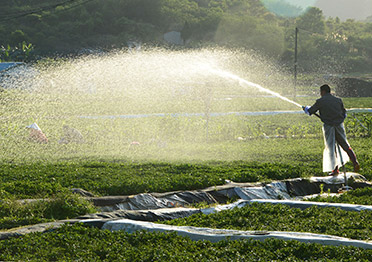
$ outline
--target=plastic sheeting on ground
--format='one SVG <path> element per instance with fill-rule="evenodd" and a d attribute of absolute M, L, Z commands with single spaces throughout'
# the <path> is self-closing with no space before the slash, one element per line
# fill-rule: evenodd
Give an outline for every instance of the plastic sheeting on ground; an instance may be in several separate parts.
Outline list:
<path fill-rule="evenodd" d="M 237 198 L 245 200 L 260 199 L 292 199 L 302 197 L 308 195 L 319 194 L 321 191 L 320 186 L 323 185 L 323 191 L 337 192 L 344 183 L 344 177 L 342 173 L 337 177 L 313 177 L 309 179 L 292 179 L 264 184 L 266 183 L 236 183 L 232 182 L 227 184 L 208 188 L 203 190 L 187 191 L 181 191 L 165 193 L 146 193 L 130 196 L 87 197 L 104 212 L 119 210 L 150 210 L 188 206 L 198 203 L 215 204 L 224 203 L 233 198 Z M 363 181 L 365 178 L 358 174 L 348 172 L 348 180 L 353 181 L 353 187 L 357 188 L 361 187 L 372 186 L 369 182 Z"/>
<path fill-rule="evenodd" d="M 255 199 L 251 200 L 239 200 L 233 203 L 224 205 L 220 205 L 213 207 L 208 208 L 200 209 L 201 212 L 205 214 L 209 214 L 231 209 L 236 207 L 240 208 L 252 203 L 273 204 L 281 204 L 291 206 L 289 207 L 304 209 L 315 206 L 322 208 L 332 207 L 333 208 L 339 208 L 343 210 L 350 211 L 356 211 L 358 212 L 366 210 L 368 211 L 372 211 L 372 206 L 366 205 L 360 205 L 340 203 L 335 203 L 317 202 L 309 201 L 289 200 L 285 200 L 263 199 Z"/>
<path fill-rule="evenodd" d="M 343 172 L 335 176 L 315 177 L 311 177 L 310 180 L 310 182 L 318 182 L 328 184 L 344 184 L 345 182 L 345 176 Z M 346 172 L 346 177 L 348 181 L 351 180 L 361 180 L 366 181 L 366 178 L 363 176 L 359 174 L 351 172 Z"/>
<path fill-rule="evenodd" d="M 335 203 L 317 202 L 309 201 L 287 200 L 283 200 L 261 199 L 254 199 L 256 200 L 251 200 L 247 203 L 245 204 L 254 203 L 260 203 L 279 204 L 283 204 L 295 208 L 305 209 L 310 207 L 315 206 L 323 208 L 327 207 L 338 208 L 348 211 L 358 211 L 358 212 L 366 210 L 368 211 L 372 211 L 372 206 L 366 205 L 359 205 L 340 203 Z M 245 205 L 241 202 L 239 206 Z"/>
<path fill-rule="evenodd" d="M 130 196 L 125 196 L 94 198 L 87 198 L 93 201 L 95 205 L 100 206 L 102 211 L 127 210 L 154 210 L 164 208 L 172 208 L 176 207 L 185 206 L 202 202 L 209 204 L 215 204 L 219 202 L 210 194 L 206 192 L 202 191 L 185 191 L 183 192 L 164 193 L 162 194 L 157 193 L 149 194 L 151 193 L 146 193 Z"/>
<path fill-rule="evenodd" d="M 207 215 L 210 214 L 226 210 L 228 210 L 232 209 L 236 207 L 242 207 L 250 203 L 250 201 L 244 200 L 239 200 L 235 202 L 234 203 L 222 205 L 218 205 L 214 207 L 204 208 L 200 209 L 200 210 L 202 213 Z"/>
<path fill-rule="evenodd" d="M 212 189 L 190 191 L 165 193 L 161 194 L 157 193 L 145 193 L 131 196 L 92 198 L 88 198 L 93 201 L 95 205 L 100 206 L 102 211 L 127 210 L 151 210 L 184 206 L 188 206 L 194 204 L 203 202 L 207 204 L 218 204 L 220 200 L 227 200 L 236 197 L 246 200 L 257 199 L 290 199 L 291 197 L 287 189 L 286 182 L 279 181 L 268 184 L 261 184 L 260 186 L 252 184 L 249 185 L 245 183 L 241 184 L 234 183 L 234 184 L 216 187 Z"/>
<path fill-rule="evenodd" d="M 141 210 L 152 209 L 167 208 L 175 206 L 172 202 L 166 199 L 159 199 L 151 195 L 152 194 L 144 193 L 146 194 L 141 194 L 130 197 L 128 197 L 127 201 L 123 202 L 124 203 L 117 204 L 117 208 L 123 210 Z"/>
<path fill-rule="evenodd" d="M 197 213 L 199 213 L 202 211 L 200 209 L 192 208 L 183 208 L 165 208 L 153 210 L 118 210 L 110 212 L 97 213 L 81 216 L 80 215 L 79 219 L 112 219 L 110 220 L 126 218 L 134 220 L 145 221 L 161 221 L 170 220 L 178 218 L 182 218 L 190 216 Z"/>
<path fill-rule="evenodd" d="M 367 249 L 372 249 L 372 243 L 364 242 L 366 241 L 355 240 L 334 236 L 308 233 L 267 231 L 245 231 L 221 229 L 201 228 L 185 226 L 177 226 L 158 224 L 149 222 L 135 221 L 127 219 L 111 221 L 105 223 L 101 229 L 107 229 L 111 231 L 123 230 L 129 233 L 141 230 L 145 230 L 151 232 L 175 232 L 180 235 L 188 237 L 193 240 L 207 240 L 212 242 L 216 242 L 228 238 L 229 240 L 250 239 L 263 240 L 267 238 L 275 238 L 285 240 L 295 240 L 308 243 L 319 243 L 323 245 L 345 245 L 359 247 Z M 89 223 L 89 221 L 80 221 L 85 222 Z"/>
<path fill-rule="evenodd" d="M 234 189 L 237 194 L 240 198 L 244 200 L 259 199 L 277 199 L 279 198 L 290 199 L 291 197 L 288 193 L 287 187 L 285 182 L 274 182 L 269 184 L 257 187 L 237 187 Z"/>
<path fill-rule="evenodd" d="M 355 211 L 359 212 L 365 210 L 372 211 L 372 206 L 364 205 L 359 205 L 336 203 L 328 203 L 307 201 L 289 200 L 260 199 L 244 200 L 241 199 L 233 203 L 222 205 L 218 205 L 206 208 L 196 209 L 198 208 L 185 208 L 181 207 L 175 208 L 164 208 L 153 210 L 119 210 L 108 212 L 98 213 L 79 217 L 79 219 L 119 219 L 123 218 L 141 221 L 151 221 L 149 222 L 170 220 L 174 219 L 187 217 L 200 212 L 207 215 L 218 212 L 235 208 L 240 208 L 253 203 L 283 204 L 295 208 L 305 209 L 314 206 L 322 208 L 330 207 L 337 208 L 348 211 Z"/>
<path fill-rule="evenodd" d="M 323 203 L 303 201 L 285 200 L 277 200 L 278 196 L 284 199 L 283 192 L 286 187 L 288 194 L 296 196 L 302 196 L 316 192 L 320 192 L 319 184 L 325 183 L 323 180 L 318 180 L 311 182 L 305 179 L 292 179 L 277 183 L 275 182 L 268 184 L 232 183 L 224 185 L 213 187 L 198 191 L 175 192 L 165 193 L 153 193 L 150 198 L 155 198 L 155 204 L 161 203 L 164 198 L 177 203 L 188 203 L 204 201 L 210 204 L 216 203 L 216 199 L 223 200 L 237 196 L 237 191 L 244 193 L 246 198 L 253 196 L 253 194 L 246 194 L 245 191 L 252 189 L 255 193 L 253 198 L 262 197 L 269 195 L 275 199 L 261 199 L 239 200 L 231 204 L 214 206 L 209 208 L 200 209 L 192 208 L 186 208 L 175 206 L 171 208 L 158 208 L 150 210 L 145 206 L 147 210 L 118 210 L 87 215 L 79 217 L 77 221 L 84 220 L 90 221 L 91 225 L 101 228 L 106 222 L 124 218 L 133 220 L 146 221 L 171 220 L 173 219 L 191 216 L 192 214 L 199 213 L 209 214 L 238 207 L 242 207 L 253 202 L 282 204 L 286 204 L 294 207 L 305 208 L 315 205 L 322 207 L 334 207 L 352 211 L 372 210 L 371 206 L 329 203 Z M 0 233 L 0 239 L 19 236 L 32 232 L 40 232 L 47 231 L 47 228 L 56 227 L 65 222 L 59 222 L 31 226 Z M 101 198 L 91 197 L 86 197 L 99 206 L 103 206 L 116 205 L 127 201 L 128 199 L 137 199 L 137 201 L 142 197 L 151 194 L 143 194 L 143 196 L 136 198 L 136 196 L 110 196 Z M 372 186 L 367 182 L 360 182 L 358 186 L 361 187 Z M 263 188 L 257 191 L 267 192 L 265 194 L 256 194 L 258 185 Z M 331 184 L 328 187 L 332 187 L 337 192 L 338 186 Z M 73 219 L 66 222 L 76 222 Z M 327 190 L 327 183 L 323 189 Z M 322 179 L 326 179 L 330 177 L 324 177 Z"/>

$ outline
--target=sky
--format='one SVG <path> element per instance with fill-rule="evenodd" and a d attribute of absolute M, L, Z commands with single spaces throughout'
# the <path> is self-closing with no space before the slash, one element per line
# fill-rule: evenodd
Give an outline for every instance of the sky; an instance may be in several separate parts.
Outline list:
<path fill-rule="evenodd" d="M 322 10 L 325 17 L 338 17 L 342 20 L 350 19 L 361 20 L 365 20 L 367 17 L 372 16 L 372 0 L 278 0 L 281 1 L 285 1 L 295 6 L 302 7 L 300 8 L 306 9 L 307 7 L 314 6 L 319 8 Z"/>
<path fill-rule="evenodd" d="M 284 0 L 287 2 L 293 5 L 298 6 L 304 9 L 310 6 L 313 6 L 317 0 Z"/>
<path fill-rule="evenodd" d="M 323 14 L 327 17 L 334 17 L 338 16 L 342 20 L 350 19 L 361 20 L 365 20 L 368 16 L 372 16 L 372 0 L 319 0 L 315 2 L 315 6 L 323 10 Z"/>

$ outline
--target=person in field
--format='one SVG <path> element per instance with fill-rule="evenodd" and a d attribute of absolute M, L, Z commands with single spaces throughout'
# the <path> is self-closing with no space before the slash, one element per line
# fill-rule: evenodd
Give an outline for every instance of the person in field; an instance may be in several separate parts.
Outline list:
<path fill-rule="evenodd" d="M 27 128 L 30 130 L 29 137 L 29 141 L 30 141 L 42 144 L 46 144 L 48 143 L 48 139 L 44 133 L 42 131 L 39 126 L 35 123 L 33 123 L 33 124 L 26 127 Z"/>
<path fill-rule="evenodd" d="M 344 107 L 343 101 L 339 98 L 331 94 L 331 89 L 329 85 L 322 85 L 320 88 L 320 92 L 321 98 L 317 99 L 314 105 L 310 107 L 308 106 L 303 107 L 306 114 L 311 115 L 319 111 L 320 118 L 323 123 L 323 131 L 325 146 L 323 154 L 323 172 L 331 172 L 330 175 L 339 175 L 339 167 L 343 164 L 350 160 L 353 164 L 354 168 L 354 172 L 358 172 L 361 169 L 353 150 L 350 146 L 347 140 L 344 125 L 344 121 L 346 117 L 346 111 Z M 341 148 L 339 151 L 339 145 Z"/>
<path fill-rule="evenodd" d="M 82 134 L 76 129 L 66 125 L 64 125 L 63 128 L 63 132 L 64 134 L 59 141 L 59 144 L 80 143 L 84 143 L 84 138 Z"/>

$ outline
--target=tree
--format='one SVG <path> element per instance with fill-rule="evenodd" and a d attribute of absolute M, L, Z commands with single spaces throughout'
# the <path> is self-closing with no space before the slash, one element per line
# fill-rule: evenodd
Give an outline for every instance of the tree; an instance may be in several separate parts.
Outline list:
<path fill-rule="evenodd" d="M 216 43 L 232 47 L 243 47 L 256 50 L 271 56 L 278 57 L 283 52 L 284 44 L 284 35 L 283 30 L 276 25 L 271 23 L 267 23 L 263 20 L 252 17 L 242 17 L 234 15 L 225 16 L 221 21 L 216 32 L 215 39 Z"/>
<path fill-rule="evenodd" d="M 306 12 L 297 19 L 297 25 L 299 28 L 307 30 L 313 33 L 324 34 L 325 32 L 325 22 L 322 11 L 318 8 L 314 7 L 310 7 Z"/>
<path fill-rule="evenodd" d="M 15 29 L 15 31 L 11 33 L 10 38 L 10 45 L 18 45 L 16 44 L 21 43 L 28 40 L 26 35 L 25 34 L 22 30 L 17 29 L 16 31 Z"/>

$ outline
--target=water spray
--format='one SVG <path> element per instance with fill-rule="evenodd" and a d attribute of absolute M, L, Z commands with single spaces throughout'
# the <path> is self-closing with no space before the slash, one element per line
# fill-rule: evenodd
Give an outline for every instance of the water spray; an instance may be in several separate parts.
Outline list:
<path fill-rule="evenodd" d="M 302 108 L 302 105 L 281 95 L 280 94 L 269 89 L 265 88 L 260 85 L 249 81 L 236 75 L 226 71 L 211 69 L 212 72 L 222 77 L 224 77 L 239 81 L 240 85 L 242 83 L 251 87 L 257 88 L 259 91 L 267 93 L 279 98 L 296 106 Z"/>
<path fill-rule="evenodd" d="M 254 80 L 278 73 L 278 77 L 282 79 L 281 71 L 265 59 L 254 54 L 237 50 L 215 49 L 179 51 L 172 51 L 161 49 L 151 49 L 131 53 L 126 50 L 119 50 L 104 54 L 93 54 L 74 58 L 43 61 L 28 67 L 19 67 L 19 71 L 14 71 L 0 84 L 6 88 L 5 105 L 1 109 L 0 118 L 4 120 L 0 128 L 0 133 L 9 139 L 0 141 L 3 157 L 16 158 L 30 157 L 34 154 L 24 154 L 26 148 L 39 157 L 49 154 L 50 147 L 63 136 L 62 128 L 65 124 L 80 130 L 89 143 L 81 145 L 81 154 L 105 154 L 106 151 L 115 156 L 127 155 L 127 143 L 139 141 L 154 148 L 159 144 L 177 144 L 185 142 L 198 143 L 207 140 L 231 138 L 237 136 L 234 126 L 239 132 L 244 129 L 238 124 L 220 132 L 213 132 L 219 126 L 229 125 L 223 117 L 210 121 L 210 116 L 248 115 L 242 110 L 252 110 L 258 114 L 270 109 L 254 107 L 238 99 L 234 103 L 222 102 L 218 105 L 212 104 L 214 100 L 225 100 L 225 96 L 236 92 L 240 95 L 243 88 L 254 94 L 260 91 L 300 107 L 301 105 L 256 83 L 253 79 L 240 77 L 236 70 L 251 73 Z M 38 145 L 30 144 L 24 139 L 26 135 L 24 126 L 37 122 L 51 141 L 50 146 L 38 151 Z M 124 145 L 113 153 L 111 145 Z M 233 105 L 234 112 L 224 112 L 226 106 L 230 110 Z M 215 97 L 207 91 L 208 87 L 215 93 Z M 217 113 L 212 112 L 216 107 Z M 145 117 L 149 119 L 135 119 Z M 200 128 L 204 124 L 205 128 Z"/>

